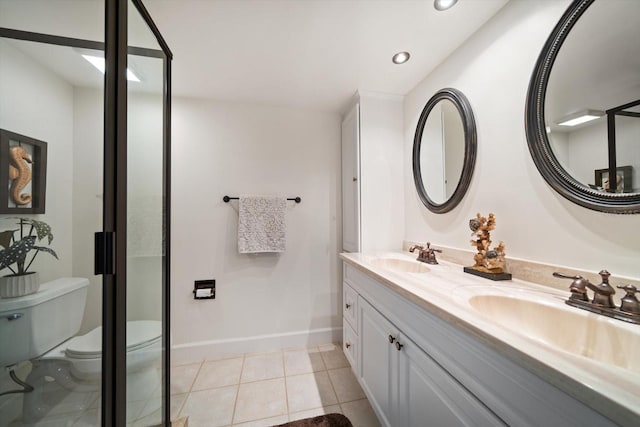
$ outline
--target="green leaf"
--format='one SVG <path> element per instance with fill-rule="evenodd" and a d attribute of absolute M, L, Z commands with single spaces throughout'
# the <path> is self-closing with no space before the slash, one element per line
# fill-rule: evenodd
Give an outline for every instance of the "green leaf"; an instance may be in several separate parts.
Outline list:
<path fill-rule="evenodd" d="M 18 231 L 16 230 L 9 230 L 1 232 L 0 233 L 0 246 L 5 247 L 3 248 L 8 249 L 10 245 L 12 237 L 13 237 L 14 231 Z"/>
<path fill-rule="evenodd" d="M 44 237 L 48 237 L 48 244 L 51 244 L 53 237 L 51 227 L 47 223 L 33 219 L 26 219 L 23 221 L 26 221 L 32 225 L 36 231 L 37 236 L 38 240 L 42 240 Z"/>
<path fill-rule="evenodd" d="M 47 247 L 35 246 L 33 246 L 33 249 L 36 249 L 40 251 L 48 253 L 55 257 L 57 259 L 59 259 L 55 251 Z"/>
<path fill-rule="evenodd" d="M 36 236 L 28 236 L 17 242 L 12 245 L 9 249 L 3 250 L 0 254 L 0 269 L 4 268 L 20 260 L 24 259 L 29 251 L 35 246 Z"/>

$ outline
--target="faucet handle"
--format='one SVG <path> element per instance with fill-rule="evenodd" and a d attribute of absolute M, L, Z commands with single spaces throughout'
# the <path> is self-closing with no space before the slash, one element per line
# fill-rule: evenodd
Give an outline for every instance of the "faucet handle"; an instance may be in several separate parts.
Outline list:
<path fill-rule="evenodd" d="M 433 252 L 443 253 L 441 249 L 437 249 L 430 247 L 430 242 L 427 242 L 426 245 L 426 250 Z"/>
<path fill-rule="evenodd" d="M 620 310 L 626 312 L 637 314 L 640 314 L 640 303 L 635 295 L 638 290 L 634 285 L 627 284 L 623 286 L 617 286 L 617 288 L 622 289 L 627 293 L 621 300 Z"/>
<path fill-rule="evenodd" d="M 436 256 L 436 252 L 442 253 L 441 252 L 443 251 L 439 249 L 432 248 L 430 242 L 426 242 L 426 247 L 424 250 L 424 256 L 422 260 L 427 263 L 430 264 L 434 265 L 438 264 L 438 262 Z"/>
<path fill-rule="evenodd" d="M 630 296 L 634 296 L 635 294 L 638 290 L 635 285 L 626 284 L 628 285 L 620 286 L 621 285 L 616 286 L 617 288 L 622 289 Z"/>
<path fill-rule="evenodd" d="M 577 280 L 582 279 L 582 276 L 577 275 L 575 276 L 568 275 L 563 273 L 555 272 L 552 274 L 554 277 L 563 278 Z"/>
<path fill-rule="evenodd" d="M 423 246 L 418 245 L 414 245 L 409 248 L 409 252 L 413 253 L 416 249 L 421 250 L 425 249 L 424 248 Z"/>
<path fill-rule="evenodd" d="M 553 275 L 555 277 L 569 279 L 573 280 L 569 288 L 571 293 L 570 299 L 575 300 L 588 301 L 587 290 L 587 285 L 589 282 L 588 280 L 579 275 L 573 276 L 557 272 L 554 272 Z"/>

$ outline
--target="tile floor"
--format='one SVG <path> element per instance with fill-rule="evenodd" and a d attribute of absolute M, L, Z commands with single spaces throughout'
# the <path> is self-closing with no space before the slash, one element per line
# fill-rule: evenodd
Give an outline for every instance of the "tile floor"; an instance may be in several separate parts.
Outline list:
<path fill-rule="evenodd" d="M 228 426 L 249 427 L 271 426 L 307 417 L 334 412 L 342 413 L 348 417 L 355 427 L 375 427 L 380 425 L 370 405 L 349 366 L 340 345 L 329 344 L 310 348 L 285 350 L 270 353 L 248 354 L 233 358 L 209 361 L 173 367 L 171 373 L 171 403 L 172 419 L 189 416 L 188 427 L 224 427 Z"/>

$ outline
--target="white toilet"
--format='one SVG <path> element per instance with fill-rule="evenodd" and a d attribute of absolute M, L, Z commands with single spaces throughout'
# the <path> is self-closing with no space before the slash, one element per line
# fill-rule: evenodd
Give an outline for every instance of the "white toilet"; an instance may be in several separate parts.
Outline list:
<path fill-rule="evenodd" d="M 37 426 L 70 424 L 80 417 L 94 417 L 98 422 L 102 364 L 101 358 L 102 340 L 102 329 L 98 327 L 84 335 L 76 336 L 82 320 L 89 281 L 83 278 L 63 278 L 42 285 L 37 293 L 18 298 L 0 299 L 0 362 L 0 366 L 10 366 L 22 361 L 30 360 L 33 366 L 25 382 L 34 387 L 34 391 L 24 394 L 22 424 Z M 158 409 L 161 403 L 160 392 L 162 351 L 161 321 L 130 321 L 127 325 L 127 403 L 131 410 L 127 422 L 149 415 Z"/>

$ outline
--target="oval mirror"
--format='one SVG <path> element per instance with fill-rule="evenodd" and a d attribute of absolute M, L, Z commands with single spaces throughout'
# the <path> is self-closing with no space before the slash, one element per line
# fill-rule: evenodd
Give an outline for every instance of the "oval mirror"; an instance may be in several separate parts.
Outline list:
<path fill-rule="evenodd" d="M 453 209 L 462 199 L 468 188 L 474 169 L 476 154 L 476 130 L 474 117 L 469 102 L 461 92 L 455 89 L 446 88 L 437 92 L 426 104 L 420 116 L 416 130 L 413 148 L 413 172 L 416 189 L 421 200 L 430 211 L 437 213 L 444 213 Z"/>
<path fill-rule="evenodd" d="M 530 84 L 527 98 L 526 127 L 528 146 L 535 164 L 546 181 L 562 196 L 582 206 L 595 210 L 612 213 L 640 213 L 640 42 L 640 2 L 623 0 L 575 0 L 569 7 L 551 34 L 538 59 Z"/>

